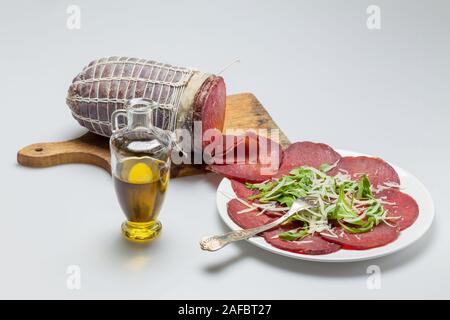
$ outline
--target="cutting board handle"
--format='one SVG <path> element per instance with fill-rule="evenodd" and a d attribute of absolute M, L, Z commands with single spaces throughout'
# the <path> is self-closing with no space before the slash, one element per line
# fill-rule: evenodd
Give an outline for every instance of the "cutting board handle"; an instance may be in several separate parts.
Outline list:
<path fill-rule="evenodd" d="M 39 168 L 54 166 L 62 164 L 77 163 L 92 164 L 100 167 L 109 172 L 111 171 L 110 159 L 109 152 L 107 147 L 108 143 L 108 139 L 89 133 L 87 133 L 79 138 L 62 142 L 38 143 L 27 146 L 18 151 L 17 158 L 18 163 L 24 166 Z"/>

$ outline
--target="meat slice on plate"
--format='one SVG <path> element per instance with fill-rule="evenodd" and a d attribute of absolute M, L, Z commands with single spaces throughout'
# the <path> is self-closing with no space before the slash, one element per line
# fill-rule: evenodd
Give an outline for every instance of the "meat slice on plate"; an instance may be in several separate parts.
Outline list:
<path fill-rule="evenodd" d="M 344 249 L 350 249 L 363 250 L 383 246 L 396 240 L 399 235 L 399 227 L 395 225 L 390 226 L 382 222 L 369 232 L 352 234 L 339 227 L 334 227 L 333 232 L 336 236 L 331 235 L 329 232 L 322 232 L 320 235 L 327 240 L 342 245 Z"/>
<path fill-rule="evenodd" d="M 248 212 L 240 213 L 243 209 L 244 210 L 248 209 L 248 207 L 236 199 L 231 199 L 227 204 L 228 214 L 233 221 L 243 229 L 248 229 L 260 226 L 268 223 L 276 219 L 276 217 L 269 217 L 266 213 L 261 214 L 261 211 L 257 209 Z"/>
<path fill-rule="evenodd" d="M 262 182 L 272 177 L 277 172 L 281 162 L 283 151 L 280 145 L 270 139 L 252 134 L 247 134 L 242 138 L 238 138 L 233 142 L 234 150 L 228 146 L 223 149 L 227 151 L 223 154 L 209 151 L 213 153 L 213 160 L 219 160 L 226 156 L 225 164 L 220 164 L 214 163 L 208 167 L 210 170 L 218 174 L 228 178 L 243 182 Z M 221 142 L 214 145 L 220 146 Z M 231 154 L 231 161 L 229 156 Z"/>
<path fill-rule="evenodd" d="M 419 212 L 419 208 L 417 202 L 410 196 L 402 192 L 397 189 L 387 189 L 379 192 L 375 195 L 376 197 L 392 204 L 383 204 L 384 209 L 388 211 L 387 216 L 394 222 L 399 226 L 400 230 L 404 230 L 413 224 L 416 220 L 418 216 Z"/>
<path fill-rule="evenodd" d="M 298 253 L 305 254 L 314 255 L 318 255 L 327 254 L 338 251 L 341 247 L 341 245 L 328 241 L 323 238 L 317 234 L 309 235 L 301 240 L 295 241 L 289 241 L 283 240 L 276 236 L 280 233 L 288 230 L 291 228 L 282 227 L 277 228 L 269 231 L 264 232 L 264 238 L 267 242 L 273 246 L 282 250 Z"/>
<path fill-rule="evenodd" d="M 244 183 L 235 180 L 231 180 L 231 184 L 232 188 L 236 195 L 238 197 L 242 199 L 246 199 L 254 195 L 258 194 L 258 192 L 259 191 L 255 190 L 248 189 Z"/>
<path fill-rule="evenodd" d="M 372 186 L 376 187 L 388 182 L 393 183 L 400 184 L 400 179 L 397 173 L 393 167 L 383 160 L 379 158 L 363 156 L 359 156 L 355 157 L 342 157 L 338 164 L 329 174 L 334 175 L 341 171 L 348 174 L 355 179 L 359 179 L 362 175 L 367 174 Z"/>
<path fill-rule="evenodd" d="M 259 193 L 258 192 L 257 190 L 251 190 L 246 187 L 245 184 L 235 180 L 231 180 L 231 182 L 232 188 L 238 198 L 242 199 L 247 202 L 250 203 L 252 202 L 247 199 L 250 197 Z M 280 211 L 275 211 L 265 210 L 264 214 L 270 217 L 279 217 L 285 213 L 286 212 Z M 257 200 L 253 200 L 253 202 L 257 202 Z M 280 207 L 281 209 L 281 206 L 277 206 Z"/>
<path fill-rule="evenodd" d="M 323 164 L 327 164 L 332 165 L 341 159 L 341 156 L 332 148 L 325 144 L 305 141 L 303 142 L 297 142 L 292 144 L 285 150 L 281 165 L 277 176 L 288 174 L 293 169 L 302 166 L 310 166 L 318 169 Z"/>

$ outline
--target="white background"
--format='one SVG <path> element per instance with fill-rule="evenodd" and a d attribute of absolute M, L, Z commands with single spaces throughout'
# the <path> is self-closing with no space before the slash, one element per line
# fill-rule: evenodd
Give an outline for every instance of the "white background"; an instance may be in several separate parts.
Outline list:
<path fill-rule="evenodd" d="M 2 1 L 0 8 L 0 84 L 2 117 L 0 132 L 2 137 L 0 195 L 0 298 L 277 298 L 313 299 L 318 298 L 450 298 L 450 239 L 449 190 L 450 48 L 450 3 L 445 1 L 132 1 Z M 85 131 L 72 118 L 65 103 L 67 89 L 73 77 L 92 59 L 111 55 L 123 55 L 154 59 L 214 72 L 238 57 L 242 61 L 224 73 L 229 93 L 250 92 L 255 94 L 292 141 L 305 140 L 325 142 L 337 148 L 377 155 L 413 173 L 429 188 L 436 204 L 436 220 L 430 231 L 422 240 L 398 254 L 369 262 L 341 264 L 324 264 L 299 261 L 270 254 L 247 243 L 239 243 L 216 253 L 201 252 L 197 241 L 204 236 L 228 230 L 219 218 L 215 205 L 215 189 L 220 179 L 212 174 L 173 180 L 160 217 L 164 225 L 162 237 L 149 247 L 131 245 L 120 238 L 119 226 L 124 218 L 116 201 L 110 178 L 104 170 L 85 165 L 69 165 L 45 169 L 31 169 L 17 166 L 16 151 L 29 143 L 72 139 Z M 68 30 L 66 9 L 70 3 L 81 7 L 81 30 Z M 381 290 L 368 290 L 366 269 L 371 263 L 381 267 Z M 368 30 L 366 9 L 372 3 L 381 7 L 381 30 Z M 81 267 L 81 290 L 68 290 L 66 269 L 70 264 Z"/>

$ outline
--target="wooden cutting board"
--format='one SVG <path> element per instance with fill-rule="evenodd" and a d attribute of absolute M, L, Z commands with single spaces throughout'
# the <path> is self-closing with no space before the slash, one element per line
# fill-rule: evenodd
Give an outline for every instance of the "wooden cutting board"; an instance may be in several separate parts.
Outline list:
<path fill-rule="evenodd" d="M 81 163 L 95 165 L 107 170 L 110 174 L 111 170 L 109 143 L 109 139 L 89 132 L 78 138 L 71 140 L 59 142 L 38 143 L 30 145 L 20 150 L 17 155 L 17 162 L 23 166 L 39 168 L 71 163 Z M 226 112 L 224 130 L 229 129 L 279 129 L 276 124 L 266 110 L 252 93 L 243 93 L 228 96 L 226 102 Z M 185 165 L 181 166 L 176 166 L 171 173 L 172 177 L 188 176 L 205 172 L 203 166 L 198 166 Z M 280 144 L 284 147 L 289 146 L 289 141 L 280 129 Z"/>

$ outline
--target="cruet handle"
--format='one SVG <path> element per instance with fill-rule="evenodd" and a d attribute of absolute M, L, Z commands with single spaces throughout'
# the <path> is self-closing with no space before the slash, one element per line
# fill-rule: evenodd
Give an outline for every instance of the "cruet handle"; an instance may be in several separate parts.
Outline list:
<path fill-rule="evenodd" d="M 119 117 L 122 116 L 127 117 L 127 111 L 122 109 L 118 109 L 113 112 L 111 116 L 111 128 L 113 133 L 120 129 L 119 126 Z"/>

